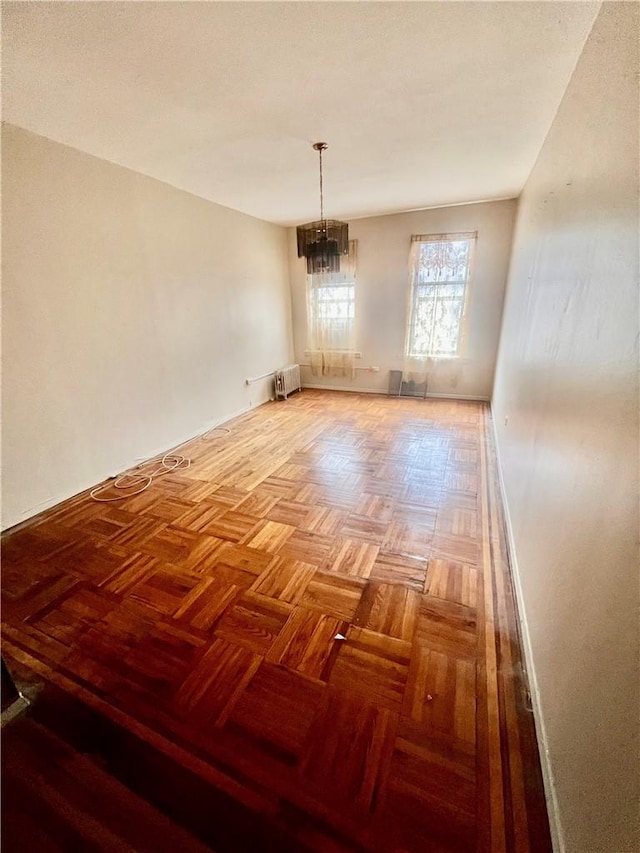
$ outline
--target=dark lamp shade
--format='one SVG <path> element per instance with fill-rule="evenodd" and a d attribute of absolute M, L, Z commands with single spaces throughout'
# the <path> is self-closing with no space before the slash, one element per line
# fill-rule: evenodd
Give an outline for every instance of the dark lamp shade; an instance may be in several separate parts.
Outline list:
<path fill-rule="evenodd" d="M 321 220 L 297 227 L 297 239 L 298 257 L 307 257 L 307 274 L 315 274 L 325 272 L 340 272 L 340 257 L 349 253 L 348 224 L 335 220 Z"/>

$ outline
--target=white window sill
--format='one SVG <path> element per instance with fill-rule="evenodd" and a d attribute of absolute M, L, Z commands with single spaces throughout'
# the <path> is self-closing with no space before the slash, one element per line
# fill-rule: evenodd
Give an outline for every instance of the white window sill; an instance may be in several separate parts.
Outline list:
<path fill-rule="evenodd" d="M 358 359 L 362 359 L 362 352 L 353 352 L 353 353 L 349 350 L 323 350 L 328 351 L 338 353 L 353 354 L 354 358 Z M 310 356 L 314 352 L 319 351 L 323 351 L 321 350 L 305 350 L 303 354 L 306 356 Z"/>
<path fill-rule="evenodd" d="M 443 361 L 464 360 L 462 356 L 456 355 L 410 355 L 406 358 L 417 361 L 423 360 L 436 361 Z"/>

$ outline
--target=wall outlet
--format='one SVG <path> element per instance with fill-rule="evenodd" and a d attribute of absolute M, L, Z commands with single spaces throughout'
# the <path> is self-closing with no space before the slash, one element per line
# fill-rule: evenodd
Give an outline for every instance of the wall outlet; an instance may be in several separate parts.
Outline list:
<path fill-rule="evenodd" d="M 379 372 L 380 369 L 379 366 L 372 366 L 369 368 L 370 372 Z"/>

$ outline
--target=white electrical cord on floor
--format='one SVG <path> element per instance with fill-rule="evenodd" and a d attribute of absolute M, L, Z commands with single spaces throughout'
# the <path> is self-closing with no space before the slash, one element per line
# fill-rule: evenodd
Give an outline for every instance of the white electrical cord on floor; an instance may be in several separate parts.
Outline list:
<path fill-rule="evenodd" d="M 167 473 L 190 467 L 191 460 L 181 455 L 169 452 L 161 458 L 150 460 L 120 475 L 112 482 L 105 483 L 97 487 L 90 492 L 90 497 L 96 502 L 111 502 L 125 499 L 141 493 L 149 487 L 155 478 Z M 108 497 L 100 497 L 101 494 L 112 488 L 123 490 L 137 489 L 133 491 L 129 491 L 125 494 Z M 140 472 L 140 469 L 157 461 L 161 462 L 159 466 L 147 474 Z"/>
<path fill-rule="evenodd" d="M 231 433 L 231 429 L 221 426 L 217 426 L 212 428 L 199 437 L 203 440 L 211 440 L 209 437 L 211 434 L 217 431 L 221 431 L 227 433 Z"/>
<path fill-rule="evenodd" d="M 211 441 L 211 434 L 217 432 L 231 433 L 231 429 L 217 425 L 195 439 L 190 439 L 168 452 L 162 457 L 157 457 L 141 463 L 137 466 L 119 475 L 112 481 L 108 481 L 93 489 L 90 493 L 90 498 L 98 502 L 112 502 L 126 499 L 141 493 L 149 487 L 155 479 L 164 474 L 191 467 L 191 459 L 173 452 L 183 446 L 197 440 Z M 112 488 L 126 490 L 126 494 L 103 497 L 99 496 Z M 142 473 L 141 469 L 157 461 L 161 462 L 159 466 L 148 473 Z"/>

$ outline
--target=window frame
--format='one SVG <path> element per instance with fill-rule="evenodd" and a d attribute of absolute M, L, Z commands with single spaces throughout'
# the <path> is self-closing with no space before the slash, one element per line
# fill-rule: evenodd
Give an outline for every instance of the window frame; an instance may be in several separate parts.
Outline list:
<path fill-rule="evenodd" d="M 356 325 L 357 312 L 356 308 L 357 294 L 357 241 L 351 240 L 349 244 L 349 254 L 342 259 L 340 272 L 332 274 L 307 274 L 306 279 L 307 335 L 307 343 L 309 351 L 324 351 L 338 353 L 349 353 L 355 351 Z M 316 316 L 315 312 L 322 299 L 319 295 L 324 289 L 329 290 L 344 289 L 350 291 L 348 297 L 340 300 L 347 305 L 347 316 L 343 318 L 338 317 L 332 318 L 328 317 Z M 324 337 L 328 338 L 333 336 L 333 330 L 328 327 L 332 319 L 337 323 L 348 321 L 350 325 L 345 331 L 344 338 L 352 340 L 352 346 L 346 347 L 328 347 L 319 340 L 314 338 L 321 323 L 327 322 Z M 327 300 L 327 303 L 339 301 L 337 300 Z"/>
<path fill-rule="evenodd" d="M 412 235 L 409 262 L 409 282 L 407 323 L 405 343 L 405 358 L 415 361 L 428 360 L 452 360 L 462 357 L 465 333 L 470 285 L 472 278 L 477 235 L 476 231 L 470 232 L 466 231 L 441 234 L 428 234 Z M 419 302 L 435 304 L 446 299 L 454 299 L 461 302 L 457 330 L 456 352 L 445 353 L 433 351 L 433 329 L 437 320 L 434 319 L 430 339 L 430 351 L 417 353 L 414 349 L 417 328 L 416 324 Z M 419 282 L 419 265 L 421 246 L 426 243 L 454 243 L 457 242 L 468 242 L 466 269 L 466 276 L 463 280 L 449 279 Z M 447 293 L 419 296 L 419 288 L 429 286 L 444 288 L 451 286 L 462 286 L 462 292 L 460 296 L 447 295 Z"/>
<path fill-rule="evenodd" d="M 340 283 L 308 283 L 308 309 L 312 328 L 316 323 L 335 321 L 349 321 L 355 325 L 355 276 L 354 279 Z M 314 314 L 315 309 L 322 304 L 322 298 L 321 293 L 325 290 L 339 290 L 352 291 L 346 298 L 334 299 L 327 299 L 325 304 L 329 305 L 339 303 L 344 303 L 347 307 L 347 312 L 345 318 L 335 317 L 324 317 L 320 314 L 316 317 Z M 315 298 L 311 298 L 311 291 L 315 291 Z"/>

